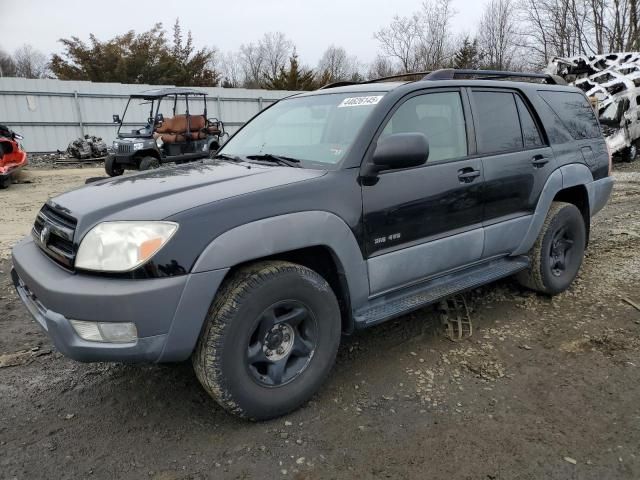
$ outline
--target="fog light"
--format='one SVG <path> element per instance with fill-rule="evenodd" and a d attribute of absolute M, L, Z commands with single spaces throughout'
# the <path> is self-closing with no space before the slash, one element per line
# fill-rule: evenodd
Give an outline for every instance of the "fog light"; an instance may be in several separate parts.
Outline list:
<path fill-rule="evenodd" d="M 137 341 L 137 329 L 134 323 L 124 322 L 93 322 L 74 320 L 69 320 L 77 334 L 83 339 L 89 341 L 117 343 L 125 343 Z"/>

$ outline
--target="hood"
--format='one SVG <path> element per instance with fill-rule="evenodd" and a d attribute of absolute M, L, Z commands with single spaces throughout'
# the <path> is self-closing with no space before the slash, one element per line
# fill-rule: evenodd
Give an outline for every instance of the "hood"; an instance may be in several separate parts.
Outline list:
<path fill-rule="evenodd" d="M 327 171 L 243 163 L 206 161 L 186 164 L 103 180 L 92 183 L 50 199 L 49 204 L 60 209 L 78 220 L 78 230 L 82 231 L 101 221 L 114 220 L 161 220 L 188 209 L 237 196 L 311 179 L 324 175 Z"/>

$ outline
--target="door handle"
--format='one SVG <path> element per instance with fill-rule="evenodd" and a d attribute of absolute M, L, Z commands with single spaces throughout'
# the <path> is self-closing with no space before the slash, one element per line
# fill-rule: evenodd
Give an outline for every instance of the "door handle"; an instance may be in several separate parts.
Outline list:
<path fill-rule="evenodd" d="M 458 179 L 464 183 L 468 183 L 472 182 L 475 178 L 480 176 L 481 172 L 470 167 L 468 167 L 458 171 Z"/>
<path fill-rule="evenodd" d="M 531 163 L 535 168 L 539 168 L 545 165 L 549 162 L 549 159 L 545 157 L 542 155 L 535 155 L 532 159 Z"/>

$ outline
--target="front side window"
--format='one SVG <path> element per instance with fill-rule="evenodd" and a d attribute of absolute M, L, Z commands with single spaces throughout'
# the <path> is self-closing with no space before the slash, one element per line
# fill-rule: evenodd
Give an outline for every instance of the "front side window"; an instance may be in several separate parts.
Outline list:
<path fill-rule="evenodd" d="M 312 167 L 317 163 L 327 165 L 340 163 L 351 146 L 366 119 L 384 96 L 384 92 L 353 92 L 340 94 L 320 94 L 282 100 L 256 117 L 231 139 L 223 148 L 220 153 L 242 157 L 267 154 L 293 158 L 301 161 L 303 166 Z"/>
<path fill-rule="evenodd" d="M 429 141 L 429 153 L 428 162 L 459 158 L 467 156 L 467 145 L 465 119 L 461 98 L 459 92 L 441 92 L 415 96 L 404 102 L 395 112 L 383 130 L 381 137 L 397 133 L 423 133 Z"/>
<path fill-rule="evenodd" d="M 485 154 L 505 152 L 521 149 L 523 144 L 518 113 L 514 97 L 511 92 L 498 91 L 494 92 L 484 91 L 473 91 L 474 107 L 474 117 L 477 133 L 478 151 Z"/>

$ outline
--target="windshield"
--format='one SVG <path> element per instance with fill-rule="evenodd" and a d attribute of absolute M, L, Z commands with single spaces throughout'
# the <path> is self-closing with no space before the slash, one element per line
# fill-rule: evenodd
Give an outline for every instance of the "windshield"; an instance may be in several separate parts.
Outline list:
<path fill-rule="evenodd" d="M 157 103 L 153 101 L 139 98 L 131 98 L 128 102 L 122 117 L 122 123 L 118 130 L 118 136 L 124 137 L 151 136 L 153 121 L 155 115 L 154 109 Z"/>
<path fill-rule="evenodd" d="M 358 93 L 324 94 L 294 98 L 283 100 L 263 112 L 236 134 L 220 151 L 226 155 L 243 157 L 262 155 L 266 154 L 300 160 L 303 166 L 311 166 L 306 162 L 330 165 L 339 163 L 344 157 L 364 122 L 384 94 L 377 92 Z"/>

